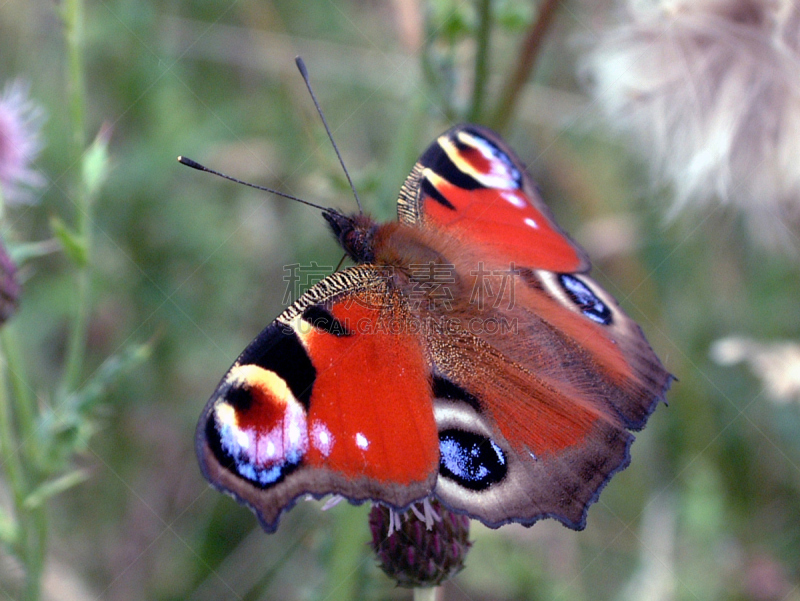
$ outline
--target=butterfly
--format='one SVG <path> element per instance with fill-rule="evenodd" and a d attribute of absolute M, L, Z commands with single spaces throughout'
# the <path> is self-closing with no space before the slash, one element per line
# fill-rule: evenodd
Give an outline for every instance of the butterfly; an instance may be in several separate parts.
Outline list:
<path fill-rule="evenodd" d="M 204 409 L 196 431 L 196 448 L 203 474 L 217 488 L 253 509 L 265 530 L 275 531 L 281 514 L 302 497 L 339 495 L 354 503 L 370 500 L 401 510 L 430 497 L 493 528 L 513 521 L 527 525 L 551 517 L 574 529 L 584 529 L 588 509 L 610 478 L 629 464 L 633 431 L 641 430 L 673 381 L 638 327 L 603 288 L 589 276 L 589 256 L 557 224 L 520 160 L 495 132 L 473 125 L 459 125 L 440 135 L 415 164 L 398 197 L 398 221 L 380 225 L 366 215 L 324 209 L 323 216 L 354 265 L 327 276 L 305 292 L 257 336 L 226 373 Z"/>

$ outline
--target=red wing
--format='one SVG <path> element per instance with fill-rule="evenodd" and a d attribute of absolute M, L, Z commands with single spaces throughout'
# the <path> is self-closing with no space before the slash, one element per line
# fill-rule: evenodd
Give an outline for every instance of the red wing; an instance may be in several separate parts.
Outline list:
<path fill-rule="evenodd" d="M 401 222 L 439 228 L 468 244 L 485 249 L 489 257 L 509 264 L 564 273 L 589 271 L 590 263 L 586 253 L 557 225 L 520 161 L 498 136 L 489 130 L 472 125 L 459 125 L 441 135 L 424 153 L 403 186 L 398 203 L 398 212 Z"/>
<path fill-rule="evenodd" d="M 361 266 L 335 273 L 309 290 L 251 343 L 228 372 L 206 406 L 197 429 L 197 450 L 203 472 L 212 484 L 253 508 L 267 531 L 275 530 L 280 513 L 302 495 L 338 494 L 355 501 L 375 499 L 399 508 L 430 495 L 434 485 L 439 461 L 437 430 L 433 414 L 428 364 L 418 337 L 396 328 L 407 321 L 403 303 L 397 293 L 390 290 L 375 268 Z"/>

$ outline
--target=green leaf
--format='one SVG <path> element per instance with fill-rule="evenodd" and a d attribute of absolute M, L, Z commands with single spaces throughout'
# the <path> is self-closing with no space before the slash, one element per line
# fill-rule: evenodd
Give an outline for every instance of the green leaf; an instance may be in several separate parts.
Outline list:
<path fill-rule="evenodd" d="M 33 242 L 7 242 L 6 246 L 8 253 L 14 264 L 18 267 L 30 260 L 58 252 L 61 250 L 62 246 L 57 240 L 52 239 Z"/>
<path fill-rule="evenodd" d="M 82 183 L 87 196 L 90 200 L 94 199 L 107 178 L 109 173 L 109 164 L 108 145 L 110 138 L 111 128 L 105 124 L 100 130 L 92 143 L 84 153 L 82 163 Z"/>
<path fill-rule="evenodd" d="M 496 7 L 496 20 L 501 29 L 509 33 L 516 33 L 525 29 L 532 21 L 534 16 L 532 4 L 509 0 L 502 0 Z"/>
<path fill-rule="evenodd" d="M 437 0 L 430 5 L 429 26 L 436 36 L 454 43 L 468 36 L 475 30 L 476 18 L 473 4 L 458 2 L 451 0 Z"/>
<path fill-rule="evenodd" d="M 128 348 L 120 354 L 108 357 L 85 386 L 78 391 L 70 394 L 67 399 L 68 406 L 78 414 L 83 414 L 92 409 L 106 394 L 109 388 L 115 384 L 122 376 L 142 363 L 150 356 L 152 349 L 152 341 Z"/>
<path fill-rule="evenodd" d="M 48 411 L 43 413 L 39 421 L 40 426 L 37 430 L 38 438 L 38 446 L 40 450 L 42 473 L 47 474 L 54 474 L 66 469 L 74 454 L 83 452 L 87 449 L 92 435 L 96 432 L 96 427 L 90 416 L 78 414 L 73 407 L 62 406 L 56 411 Z"/>
<path fill-rule="evenodd" d="M 84 267 L 88 260 L 88 250 L 86 240 L 81 236 L 72 230 L 58 217 L 52 216 L 50 219 L 50 226 L 55 236 L 58 240 L 68 258 L 79 267 Z"/>
<path fill-rule="evenodd" d="M 90 474 L 85 470 L 74 470 L 54 479 L 46 481 L 40 485 L 24 499 L 23 506 L 30 511 L 41 506 L 46 500 L 88 480 Z"/>
<path fill-rule="evenodd" d="M 110 388 L 126 373 L 132 370 L 143 362 L 150 356 L 153 344 L 152 341 L 146 343 L 130 347 L 119 354 L 108 358 L 96 371 L 94 375 L 85 386 L 78 390 L 58 397 L 53 404 L 54 409 L 42 413 L 37 430 L 40 434 L 39 446 L 42 450 L 44 471 L 51 474 L 63 469 L 74 454 L 84 451 L 96 429 L 93 417 L 93 411 L 100 402 L 104 400 Z"/>
<path fill-rule="evenodd" d="M 10 548 L 17 544 L 19 537 L 19 529 L 15 521 L 0 507 L 0 542 L 7 545 Z"/>

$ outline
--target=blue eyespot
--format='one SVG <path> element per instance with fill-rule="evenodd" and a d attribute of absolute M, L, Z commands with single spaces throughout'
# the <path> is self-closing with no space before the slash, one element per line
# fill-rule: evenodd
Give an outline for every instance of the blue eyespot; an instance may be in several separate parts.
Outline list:
<path fill-rule="evenodd" d="M 583 281 L 569 274 L 559 274 L 558 278 L 562 287 L 569 297 L 579 308 L 584 315 L 597 323 L 604 325 L 610 325 L 612 322 L 612 315 L 611 311 L 593 292 Z"/>
<path fill-rule="evenodd" d="M 507 472 L 507 461 L 504 453 L 496 443 L 488 438 L 477 434 L 460 430 L 453 429 L 440 432 L 439 436 L 440 458 L 440 474 L 471 490 L 483 490 L 503 479 Z"/>

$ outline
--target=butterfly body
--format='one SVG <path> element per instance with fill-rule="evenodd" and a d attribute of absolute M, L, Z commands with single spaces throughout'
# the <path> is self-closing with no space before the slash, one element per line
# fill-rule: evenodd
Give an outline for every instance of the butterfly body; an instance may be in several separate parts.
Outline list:
<path fill-rule="evenodd" d="M 364 214 L 346 215 L 331 209 L 322 213 L 344 250 L 358 264 L 329 276 L 298 299 L 242 353 L 209 401 L 198 426 L 197 445 L 202 470 L 211 482 L 253 508 L 267 530 L 274 530 L 281 513 L 303 495 L 339 494 L 356 503 L 370 499 L 401 509 L 433 494 L 449 507 L 495 527 L 513 521 L 525 524 L 550 516 L 575 529 L 584 527 L 587 509 L 613 474 L 629 464 L 630 430 L 641 429 L 672 381 L 636 325 L 587 273 L 590 264 L 585 253 L 558 227 L 517 158 L 493 132 L 473 126 L 457 126 L 439 137 L 415 166 L 400 193 L 397 222 L 380 225 Z"/>

